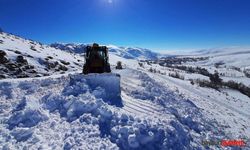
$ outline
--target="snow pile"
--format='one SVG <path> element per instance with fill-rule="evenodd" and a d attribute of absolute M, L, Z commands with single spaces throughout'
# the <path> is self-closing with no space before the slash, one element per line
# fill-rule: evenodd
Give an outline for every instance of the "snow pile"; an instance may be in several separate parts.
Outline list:
<path fill-rule="evenodd" d="M 196 126 L 192 118 L 188 117 L 184 118 L 180 116 L 181 121 L 177 119 L 169 117 L 156 118 L 150 117 L 140 117 L 132 115 L 123 110 L 124 105 L 110 105 L 109 98 L 105 90 L 111 87 L 93 86 L 87 82 L 89 80 L 81 75 L 70 75 L 57 78 L 36 79 L 28 81 L 23 80 L 15 82 L 10 82 L 4 81 L 0 82 L 1 91 L 0 98 L 2 103 L 0 105 L 1 110 L 0 141 L 1 148 L 7 148 L 22 149 L 28 147 L 34 149 L 38 148 L 69 149 L 76 149 L 80 147 L 92 148 L 129 149 L 133 148 L 144 149 L 189 149 L 193 147 L 201 147 L 198 141 L 193 139 L 193 134 L 187 126 Z M 8 94 L 4 94 L 4 89 L 8 89 Z M 197 133 L 201 132 L 204 129 L 200 129 Z M 174 114 L 174 110 L 169 115 Z M 116 100 L 121 101 L 121 98 Z"/>
<path fill-rule="evenodd" d="M 89 92 L 92 92 L 88 86 L 85 79 L 83 79 L 81 75 L 73 77 L 75 81 L 72 81 L 72 77 L 62 77 L 58 79 L 52 79 L 50 78 L 39 81 L 40 80 L 23 81 L 15 83 L 1 82 L 0 85 L 2 94 L 5 88 L 9 89 L 9 95 L 1 94 L 0 98 L 2 102 L 0 106 L 1 110 L 1 127 L 0 142 L 1 148 L 19 149 L 28 148 L 36 149 L 39 148 L 63 148 L 67 149 L 87 145 L 91 148 L 98 148 L 117 147 L 106 138 L 101 138 L 98 124 L 99 124 L 98 114 L 102 114 L 105 118 L 107 113 L 103 107 L 104 103 L 101 99 L 97 99 Z M 91 116 L 92 112 L 95 117 Z"/>

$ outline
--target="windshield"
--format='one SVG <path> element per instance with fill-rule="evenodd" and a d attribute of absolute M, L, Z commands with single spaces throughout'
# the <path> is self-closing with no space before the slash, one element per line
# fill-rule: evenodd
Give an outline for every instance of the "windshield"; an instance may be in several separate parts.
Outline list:
<path fill-rule="evenodd" d="M 88 54 L 92 57 L 99 58 L 104 58 L 105 56 L 105 55 L 104 51 L 91 50 L 93 51 L 89 53 L 91 54 Z"/>

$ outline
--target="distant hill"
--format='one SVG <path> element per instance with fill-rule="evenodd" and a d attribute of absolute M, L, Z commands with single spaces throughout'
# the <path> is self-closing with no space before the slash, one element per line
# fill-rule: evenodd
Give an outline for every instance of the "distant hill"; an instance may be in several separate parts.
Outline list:
<path fill-rule="evenodd" d="M 115 55 L 128 59 L 138 59 L 136 60 L 143 59 L 157 59 L 157 58 L 162 55 L 160 54 L 147 49 L 141 48 L 124 47 L 120 47 L 112 45 L 108 45 L 107 47 L 109 48 L 109 52 Z M 62 43 L 54 43 L 50 45 L 52 47 L 67 51 L 73 53 L 82 53 L 84 52 L 86 47 L 89 44 L 84 44 Z"/>

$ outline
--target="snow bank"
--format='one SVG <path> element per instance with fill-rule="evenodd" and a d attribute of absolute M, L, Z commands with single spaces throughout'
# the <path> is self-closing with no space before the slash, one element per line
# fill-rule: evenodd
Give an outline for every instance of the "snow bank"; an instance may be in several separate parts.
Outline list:
<path fill-rule="evenodd" d="M 190 149 L 190 143 L 192 139 L 191 135 L 178 120 L 159 119 L 153 120 L 145 118 L 141 118 L 124 113 L 122 106 L 110 105 L 108 93 L 113 91 L 115 87 L 119 87 L 113 78 L 118 78 L 112 75 L 110 80 L 115 82 L 109 87 L 106 82 L 100 82 L 103 84 L 97 84 L 102 80 L 91 80 L 91 78 L 97 79 L 96 75 L 85 77 L 81 75 L 70 75 L 66 77 L 52 78 L 45 79 L 15 82 L 0 82 L 1 92 L 3 93 L 3 89 L 7 88 L 11 94 L 7 95 L 2 93 L 0 96 L 2 102 L 0 107 L 3 111 L 0 117 L 2 124 L 0 124 L 0 149 L 23 149 L 27 148 L 34 149 L 76 149 L 80 148 L 93 149 L 184 149 Z M 111 92 L 111 100 L 115 100 Z M 104 75 L 107 79 L 109 75 Z"/>

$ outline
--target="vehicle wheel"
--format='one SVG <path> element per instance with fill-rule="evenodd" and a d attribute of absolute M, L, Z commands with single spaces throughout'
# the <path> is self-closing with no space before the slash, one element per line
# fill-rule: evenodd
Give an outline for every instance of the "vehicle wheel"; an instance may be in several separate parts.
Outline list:
<path fill-rule="evenodd" d="M 111 71 L 110 64 L 107 64 L 105 71 L 106 70 L 105 72 L 110 73 Z"/>
<path fill-rule="evenodd" d="M 83 74 L 88 74 L 89 73 L 89 69 L 88 69 L 87 65 L 84 65 L 83 70 Z"/>

